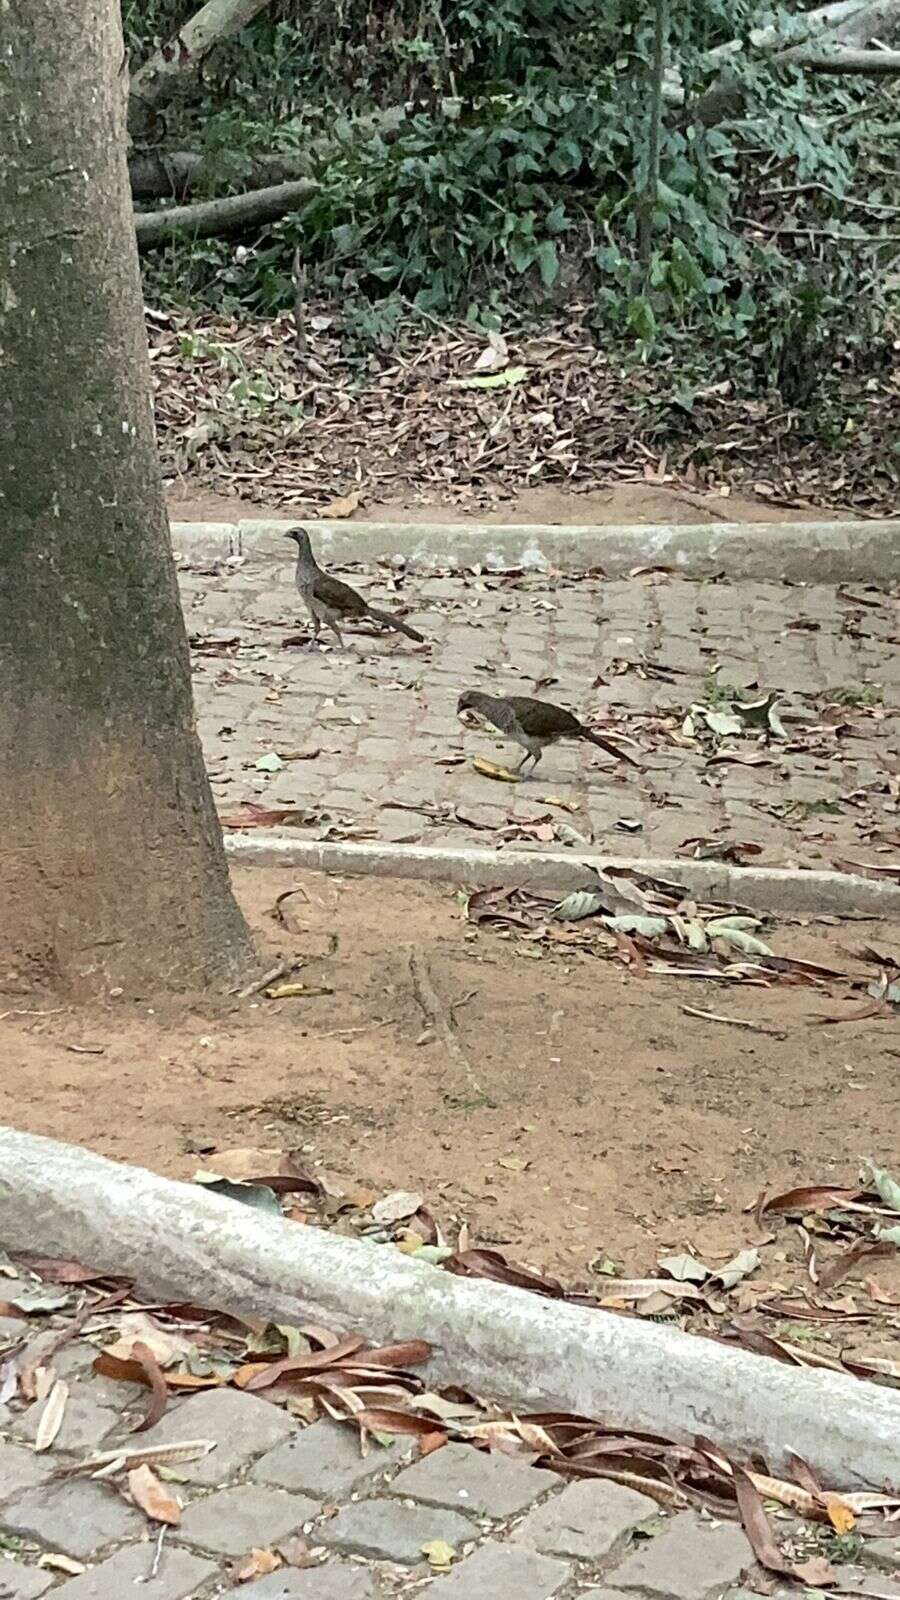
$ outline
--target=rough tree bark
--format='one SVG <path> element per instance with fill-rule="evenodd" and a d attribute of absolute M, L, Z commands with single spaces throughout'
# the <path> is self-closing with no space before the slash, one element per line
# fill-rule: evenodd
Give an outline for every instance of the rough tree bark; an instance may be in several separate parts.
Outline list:
<path fill-rule="evenodd" d="M 249 936 L 231 893 L 218 828 L 194 723 L 186 638 L 179 603 L 157 463 L 146 344 L 125 158 L 124 121 L 127 86 L 117 0 L 30 0 L 4 9 L 0 61 L 0 353 L 0 729 L 0 986 L 21 988 L 47 981 L 85 990 L 120 986 L 129 994 L 222 983 L 238 973 L 250 959 Z"/>

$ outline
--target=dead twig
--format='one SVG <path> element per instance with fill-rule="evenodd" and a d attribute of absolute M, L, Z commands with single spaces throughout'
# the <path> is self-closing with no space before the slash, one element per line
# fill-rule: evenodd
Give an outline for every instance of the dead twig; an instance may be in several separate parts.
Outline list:
<path fill-rule="evenodd" d="M 452 1008 L 446 1008 L 435 990 L 426 961 L 416 950 L 412 949 L 409 956 L 409 968 L 414 996 L 428 1024 L 440 1038 L 448 1054 L 464 1074 L 471 1088 L 481 1097 L 484 1093 L 470 1063 L 456 1036 Z"/>
<path fill-rule="evenodd" d="M 787 1033 L 780 1029 L 746 1019 L 741 1019 L 682 1004 L 681 1009 L 684 1014 L 733 1026 L 774 1037 L 782 1040 L 787 1037 Z"/>

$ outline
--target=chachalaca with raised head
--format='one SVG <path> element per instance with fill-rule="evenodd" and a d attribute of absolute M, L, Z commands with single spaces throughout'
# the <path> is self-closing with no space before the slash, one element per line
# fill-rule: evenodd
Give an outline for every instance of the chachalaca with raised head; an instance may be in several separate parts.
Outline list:
<path fill-rule="evenodd" d="M 400 618 L 369 603 L 351 586 L 323 571 L 316 562 L 308 532 L 303 526 L 288 529 L 286 536 L 296 541 L 298 553 L 295 577 L 295 584 L 310 614 L 313 628 L 313 640 L 317 640 L 323 622 L 344 646 L 339 624 L 366 618 L 372 619 L 405 635 L 417 643 L 425 643 L 424 636 Z"/>
<path fill-rule="evenodd" d="M 638 768 L 640 764 L 610 740 L 586 727 L 569 711 L 554 704 L 523 696 L 492 696 L 477 690 L 467 690 L 460 696 L 457 706 L 457 716 L 470 725 L 487 722 L 526 751 L 515 771 L 520 772 L 528 760 L 532 761 L 532 773 L 547 746 L 566 739 L 589 742 Z"/>

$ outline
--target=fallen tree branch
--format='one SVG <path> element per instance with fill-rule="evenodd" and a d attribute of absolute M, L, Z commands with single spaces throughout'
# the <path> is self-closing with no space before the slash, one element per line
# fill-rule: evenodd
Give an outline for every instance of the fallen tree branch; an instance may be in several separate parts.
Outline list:
<path fill-rule="evenodd" d="M 847 74 L 859 74 L 871 76 L 890 75 L 900 73 L 900 51 L 894 50 L 859 49 L 846 49 L 830 53 L 809 51 L 804 53 L 800 61 L 805 70 L 817 73 L 842 75 Z"/>
<path fill-rule="evenodd" d="M 775 26 L 750 34 L 750 45 L 771 57 L 772 65 L 792 65 L 817 73 L 886 75 L 900 70 L 900 52 L 865 47 L 892 37 L 900 28 L 900 0 L 837 0 L 795 18 L 808 30 L 806 39 L 787 45 Z M 725 73 L 676 117 L 678 126 L 694 121 L 707 126 L 742 115 L 746 105 L 746 91 L 736 79 Z M 711 51 L 707 60 L 733 61 L 745 51 L 743 41 L 734 40 Z"/>
<path fill-rule="evenodd" d="M 269 4 L 269 0 L 207 0 L 200 10 L 186 22 L 174 37 L 156 49 L 131 78 L 128 117 L 129 131 L 133 134 L 144 128 L 153 112 L 170 98 L 189 79 L 193 77 L 204 58 L 216 44 L 240 30 Z"/>
<path fill-rule="evenodd" d="M 319 184 L 310 178 L 247 192 L 243 194 L 155 212 L 136 212 L 134 218 L 137 240 L 140 250 L 157 247 L 180 235 L 197 238 L 232 234 L 277 219 L 293 209 L 319 190 Z"/>

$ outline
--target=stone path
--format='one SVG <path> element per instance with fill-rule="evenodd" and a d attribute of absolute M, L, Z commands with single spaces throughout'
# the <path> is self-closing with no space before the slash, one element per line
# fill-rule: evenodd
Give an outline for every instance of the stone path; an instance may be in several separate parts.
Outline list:
<path fill-rule="evenodd" d="M 267 1399 L 232 1389 L 210 1390 L 175 1402 L 154 1429 L 135 1435 L 129 1428 L 146 1407 L 146 1390 L 93 1375 L 94 1348 L 84 1341 L 68 1345 L 52 1358 L 54 1370 L 71 1386 L 62 1427 L 51 1449 L 36 1453 L 33 1447 L 45 1400 L 23 1409 L 0 1405 L 0 1597 L 4 1600 L 122 1600 L 133 1592 L 147 1600 L 209 1600 L 234 1589 L 234 1574 L 253 1550 L 284 1549 L 301 1562 L 246 1582 L 235 1591 L 246 1600 L 387 1600 L 413 1593 L 425 1600 L 694 1600 L 748 1600 L 752 1592 L 769 1592 L 741 1529 L 688 1510 L 667 1515 L 654 1500 L 607 1480 L 568 1480 L 499 1454 L 486 1455 L 465 1444 L 450 1444 L 418 1460 L 418 1446 L 405 1438 L 362 1455 L 355 1429 L 323 1420 L 305 1426 Z M 158 1557 L 157 1528 L 127 1499 L 125 1474 L 103 1481 L 54 1475 L 58 1468 L 125 1441 L 132 1450 L 188 1440 L 214 1440 L 215 1448 L 205 1458 L 170 1468 L 167 1487 L 184 1505 L 181 1526 L 168 1529 Z M 22 1339 L 22 1322 L 0 1318 L 0 1357 Z M 450 1570 L 435 1574 L 423 1549 L 440 1541 L 450 1547 Z M 900 1541 L 883 1555 L 886 1570 L 900 1561 Z M 841 1576 L 855 1587 L 867 1574 L 845 1569 Z M 881 1572 L 878 1592 L 900 1593 Z"/>
<path fill-rule="evenodd" d="M 307 808 L 306 834 L 448 845 L 501 842 L 532 849 L 589 839 L 618 853 L 671 855 L 697 837 L 757 845 L 756 862 L 822 867 L 844 859 L 871 861 L 896 844 L 900 727 L 900 661 L 896 598 L 871 589 L 691 581 L 651 573 L 616 582 L 589 577 L 409 575 L 396 586 L 388 567 L 345 574 L 374 600 L 403 606 L 432 643 L 424 650 L 395 635 L 353 634 L 349 650 L 312 653 L 283 643 L 305 627 L 286 562 L 250 558 L 214 571 L 180 570 L 188 629 L 200 642 L 194 658 L 199 722 L 218 802 L 224 812 L 243 800 Z M 638 742 L 642 774 L 588 746 L 559 746 L 546 753 L 536 778 L 518 786 L 498 783 L 473 771 L 471 756 L 512 761 L 519 753 L 483 734 L 464 734 L 454 716 L 459 690 L 473 685 L 491 692 L 540 694 L 615 725 Z M 752 698 L 775 689 L 788 740 L 759 744 L 758 735 L 690 740 L 681 727 L 691 703 L 721 704 L 729 685 Z M 273 774 L 256 769 L 256 762 L 274 752 L 285 764 Z M 571 812 L 548 803 L 547 796 L 564 799 Z M 708 761 L 724 751 L 741 759 Z"/>

